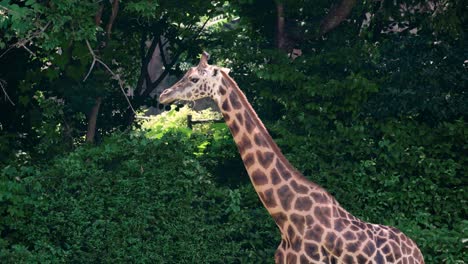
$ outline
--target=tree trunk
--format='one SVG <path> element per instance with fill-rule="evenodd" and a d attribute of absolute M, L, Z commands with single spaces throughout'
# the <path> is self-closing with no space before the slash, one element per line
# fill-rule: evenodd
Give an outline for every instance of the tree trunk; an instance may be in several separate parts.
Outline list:
<path fill-rule="evenodd" d="M 95 99 L 95 103 L 92 108 L 88 118 L 88 122 L 86 138 L 86 142 L 89 143 L 94 143 L 96 128 L 97 118 L 98 116 L 101 103 L 102 100 L 100 96 Z"/>
<path fill-rule="evenodd" d="M 286 44 L 285 27 L 284 6 L 282 2 L 276 1 L 277 18 L 276 39 L 276 47 L 281 50 L 286 51 Z"/>

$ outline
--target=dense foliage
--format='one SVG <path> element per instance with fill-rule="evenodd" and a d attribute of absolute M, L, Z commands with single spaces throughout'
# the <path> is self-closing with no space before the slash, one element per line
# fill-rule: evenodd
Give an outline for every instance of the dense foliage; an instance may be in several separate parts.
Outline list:
<path fill-rule="evenodd" d="M 158 106 L 156 100 L 141 91 L 142 70 L 151 56 L 145 42 L 164 35 L 174 61 L 165 63 L 165 70 L 175 78 L 197 60 L 196 56 L 205 48 L 212 54 L 212 62 L 232 69 L 230 74 L 238 83 L 290 161 L 311 180 L 325 187 L 349 212 L 366 221 L 396 226 L 415 240 L 423 252 L 427 263 L 466 263 L 468 154 L 466 40 L 468 11 L 464 1 L 357 1 L 346 20 L 326 34 L 322 33 L 323 18 L 335 1 L 183 1 L 122 1 L 110 34 L 106 26 L 116 1 L 4 1 L 0 3 L 0 28 L 3 37 L 0 41 L 0 94 L 4 99 L 0 104 L 0 262 L 145 262 L 168 263 L 271 263 L 279 240 L 279 232 L 254 192 L 230 135 L 223 124 L 203 125 L 190 130 L 185 123 L 189 108 L 174 109 L 147 122 L 132 122 L 133 115 L 120 88 L 137 91 L 128 99 L 138 112 L 146 105 Z M 84 137 L 97 98 L 103 101 L 97 117 L 96 144 L 84 145 Z M 278 5 L 284 7 L 285 45 L 278 45 Z M 113 71 L 114 76 L 101 64 L 90 70 L 93 60 L 88 44 Z M 102 25 L 93 20 L 96 14 L 102 15 Z M 291 54 L 293 49 L 302 51 L 297 58 Z M 201 116 L 213 118 L 216 114 L 205 112 Z"/>
<path fill-rule="evenodd" d="M 7 166 L 2 170 L 1 179 L 1 244 L 0 259 L 9 263 L 54 262 L 89 262 L 196 263 L 218 263 L 222 259 L 229 263 L 238 262 L 258 263 L 270 256 L 278 239 L 274 225 L 265 212 L 256 202 L 253 189 L 248 185 L 232 188 L 220 186 L 195 154 L 200 154 L 200 145 L 207 142 L 208 138 L 191 139 L 185 134 L 171 132 L 156 140 L 152 140 L 151 130 L 147 137 L 143 134 L 115 134 L 98 147 L 81 147 L 65 157 L 57 158 L 48 168 L 39 168 L 32 166 Z M 247 196 L 250 201 L 242 202 Z"/>

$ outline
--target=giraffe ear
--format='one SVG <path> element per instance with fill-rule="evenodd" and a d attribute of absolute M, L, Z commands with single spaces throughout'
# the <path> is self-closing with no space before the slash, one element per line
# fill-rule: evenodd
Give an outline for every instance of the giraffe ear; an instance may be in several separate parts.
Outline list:
<path fill-rule="evenodd" d="M 229 74 L 229 73 L 231 70 L 232 69 L 221 67 L 220 69 L 227 74 Z"/>
<path fill-rule="evenodd" d="M 203 53 L 202 53 L 198 67 L 201 68 L 206 68 L 208 66 L 209 54 L 207 52 L 203 51 Z"/>

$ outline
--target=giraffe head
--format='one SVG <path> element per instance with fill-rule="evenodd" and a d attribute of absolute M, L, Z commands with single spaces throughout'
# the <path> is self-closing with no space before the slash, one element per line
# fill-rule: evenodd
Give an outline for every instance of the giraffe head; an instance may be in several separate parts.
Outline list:
<path fill-rule="evenodd" d="M 222 71 L 227 74 L 230 70 L 225 68 L 214 66 L 208 64 L 209 55 L 205 52 L 203 52 L 198 66 L 190 68 L 184 76 L 176 83 L 171 87 L 167 89 L 161 94 L 159 99 L 160 103 L 165 104 L 171 103 L 177 100 L 182 100 L 191 101 L 207 97 L 211 97 L 213 98 L 218 95 L 218 88 L 222 78 L 221 70 Z"/>

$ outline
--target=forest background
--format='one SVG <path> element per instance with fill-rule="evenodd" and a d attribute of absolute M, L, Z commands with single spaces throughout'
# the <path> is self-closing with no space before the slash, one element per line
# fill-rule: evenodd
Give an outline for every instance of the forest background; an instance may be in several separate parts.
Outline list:
<path fill-rule="evenodd" d="M 415 240 L 423 252 L 427 263 L 467 263 L 467 107 L 467 28 L 468 7 L 463 0 L 408 1 L 302 0 L 179 1 L 149 0 L 104 1 L 0 0 L 0 262 L 5 263 L 111 262 L 172 263 L 272 263 L 274 252 L 280 241 L 279 232 L 254 192 L 231 137 L 224 124 L 208 124 L 187 128 L 186 114 L 213 119 L 217 113 L 208 111 L 197 113 L 187 107 L 159 105 L 158 91 L 178 78 L 196 61 L 203 49 L 211 53 L 211 63 L 227 67 L 291 162 L 311 180 L 325 187 L 349 211 L 365 221 L 396 226 Z M 149 105 L 157 112 L 166 109 L 165 113 L 149 120 L 138 118 Z"/>

